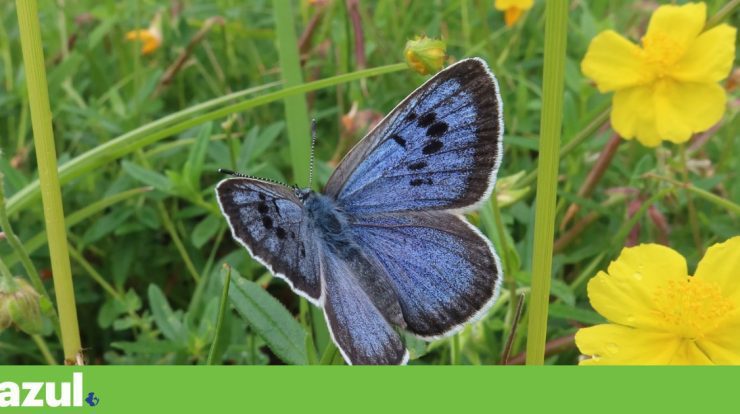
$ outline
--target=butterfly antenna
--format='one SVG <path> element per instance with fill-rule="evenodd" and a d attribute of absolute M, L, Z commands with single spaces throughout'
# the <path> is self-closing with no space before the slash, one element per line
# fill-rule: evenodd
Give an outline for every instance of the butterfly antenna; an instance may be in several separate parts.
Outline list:
<path fill-rule="evenodd" d="M 223 174 L 232 176 L 237 177 L 250 178 L 250 177 L 244 174 L 232 171 L 232 170 L 220 168 L 219 167 L 218 172 Z"/>
<path fill-rule="evenodd" d="M 312 184 L 314 164 L 315 158 L 315 146 L 317 134 L 317 123 L 315 118 L 313 118 L 311 126 L 311 147 L 310 154 L 309 175 L 309 179 L 308 188 L 311 188 Z"/>
<path fill-rule="evenodd" d="M 267 178 L 263 178 L 245 174 L 222 168 L 218 168 L 218 172 L 223 174 L 228 175 L 235 177 L 246 178 L 250 179 L 263 181 L 281 185 L 285 187 L 290 187 L 285 183 Z"/>

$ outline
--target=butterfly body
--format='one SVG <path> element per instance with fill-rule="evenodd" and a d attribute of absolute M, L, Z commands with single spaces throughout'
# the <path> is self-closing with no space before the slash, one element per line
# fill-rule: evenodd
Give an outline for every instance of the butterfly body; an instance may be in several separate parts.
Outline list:
<path fill-rule="evenodd" d="M 278 277 L 285 279 L 296 292 L 322 308 L 332 337 L 347 362 L 354 364 L 402 364 L 409 358 L 398 331 L 402 329 L 428 340 L 448 335 L 485 313 L 496 298 L 502 277 L 499 261 L 489 241 L 460 214 L 473 209 L 490 195 L 501 158 L 503 126 L 498 85 L 482 59 L 466 59 L 439 73 L 405 99 L 343 159 L 321 193 L 306 189 L 293 189 L 254 178 L 229 178 L 216 185 L 219 204 L 230 225 L 233 237 Z"/>

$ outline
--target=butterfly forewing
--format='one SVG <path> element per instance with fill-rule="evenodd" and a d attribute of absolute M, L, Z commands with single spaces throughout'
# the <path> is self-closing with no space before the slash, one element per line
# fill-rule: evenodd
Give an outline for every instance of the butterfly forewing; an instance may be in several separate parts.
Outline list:
<path fill-rule="evenodd" d="M 267 266 L 275 275 L 287 279 L 293 288 L 317 304 L 321 294 L 321 284 L 315 245 L 315 238 L 309 235 L 308 225 L 300 202 L 291 189 L 280 185 L 249 178 L 230 178 L 220 182 L 216 189 L 219 205 L 230 226 L 233 237 L 246 247 L 254 257 Z"/>
<path fill-rule="evenodd" d="M 478 59 L 466 59 L 444 70 L 429 80 L 401 103 L 347 155 L 327 183 L 327 194 L 336 198 L 346 211 L 353 213 L 464 209 L 473 205 L 490 194 L 501 159 L 501 145 L 503 130 L 501 115 L 502 106 L 496 81 L 483 61 Z"/>

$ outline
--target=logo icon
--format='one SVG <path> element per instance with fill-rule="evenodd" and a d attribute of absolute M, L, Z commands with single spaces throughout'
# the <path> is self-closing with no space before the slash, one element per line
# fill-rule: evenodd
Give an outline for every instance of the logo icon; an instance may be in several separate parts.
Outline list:
<path fill-rule="evenodd" d="M 92 407 L 96 406 L 98 405 L 100 400 L 99 399 L 94 393 L 95 392 L 89 392 L 88 395 L 85 400 L 88 405 Z"/>

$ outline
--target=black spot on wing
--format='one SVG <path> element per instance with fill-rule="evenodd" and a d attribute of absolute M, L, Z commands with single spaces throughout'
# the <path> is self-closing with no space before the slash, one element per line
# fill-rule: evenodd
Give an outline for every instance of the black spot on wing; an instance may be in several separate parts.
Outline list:
<path fill-rule="evenodd" d="M 412 186 L 418 186 L 426 184 L 427 185 L 432 185 L 433 183 L 432 179 L 430 178 L 416 178 L 411 180 L 409 184 Z"/>
<path fill-rule="evenodd" d="M 273 221 L 271 217 L 264 215 L 262 217 L 262 222 L 265 228 L 267 229 L 271 229 L 273 226 Z"/>
<path fill-rule="evenodd" d="M 398 145 L 404 148 L 406 148 L 406 142 L 403 138 L 396 134 L 394 134 L 390 136 Z"/>
<path fill-rule="evenodd" d="M 436 139 L 432 140 L 428 143 L 422 148 L 422 154 L 427 155 L 435 153 L 442 149 L 443 145 L 443 143 L 439 140 Z"/>
<path fill-rule="evenodd" d="M 283 239 L 285 238 L 287 233 L 286 232 L 282 227 L 277 227 L 276 230 L 276 234 L 279 239 Z"/>
<path fill-rule="evenodd" d="M 439 138 L 447 132 L 448 128 L 448 124 L 444 122 L 436 122 L 429 127 L 426 132 L 427 136 L 435 138 Z"/>
<path fill-rule="evenodd" d="M 420 127 L 425 128 L 429 126 L 434 122 L 436 118 L 436 114 L 434 112 L 430 112 L 423 115 L 418 119 L 417 124 Z"/>
<path fill-rule="evenodd" d="M 405 121 L 410 122 L 416 119 L 417 118 L 417 114 L 413 112 L 411 112 L 405 117 Z"/>
<path fill-rule="evenodd" d="M 260 200 L 265 201 L 266 199 L 266 195 L 263 193 L 259 193 L 258 195 L 260 199 Z"/>
<path fill-rule="evenodd" d="M 427 162 L 423 161 L 419 161 L 411 164 L 408 167 L 408 169 L 414 171 L 422 169 L 426 167 L 427 166 Z"/>
<path fill-rule="evenodd" d="M 270 210 L 265 202 L 261 202 L 260 204 L 259 202 L 258 209 L 259 213 L 264 215 L 265 214 Z"/>

